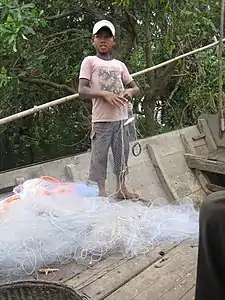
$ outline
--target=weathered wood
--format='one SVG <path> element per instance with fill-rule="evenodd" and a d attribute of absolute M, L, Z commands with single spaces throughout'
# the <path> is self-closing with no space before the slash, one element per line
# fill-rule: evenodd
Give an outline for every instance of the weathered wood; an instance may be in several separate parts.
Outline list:
<path fill-rule="evenodd" d="M 191 138 L 195 141 L 197 141 L 206 137 L 207 136 L 203 133 L 202 133 L 198 135 Z"/>
<path fill-rule="evenodd" d="M 208 153 L 208 157 L 206 157 L 210 160 L 212 160 L 216 161 L 218 158 L 218 154 L 217 150 L 215 150 L 213 151 Z"/>
<path fill-rule="evenodd" d="M 206 171 L 221 174 L 225 174 L 225 162 L 221 162 L 208 160 L 207 159 L 200 156 L 195 155 L 187 153 L 184 154 L 184 155 L 186 159 L 187 163 L 190 168 L 197 169 L 202 171 Z"/>
<path fill-rule="evenodd" d="M 150 159 L 151 159 L 157 175 L 170 201 L 178 201 L 179 199 L 179 198 L 176 191 L 173 187 L 170 180 L 165 172 L 161 166 L 160 162 L 156 154 L 152 145 L 146 144 L 146 148 Z"/>
<path fill-rule="evenodd" d="M 196 154 L 193 144 L 191 144 L 188 140 L 187 136 L 183 133 L 181 133 L 180 136 L 182 142 L 186 152 L 192 154 Z"/>
<path fill-rule="evenodd" d="M 211 152 L 215 150 L 217 150 L 217 146 L 212 135 L 210 128 L 209 128 L 207 120 L 203 119 L 198 119 L 198 125 L 197 125 L 200 132 L 200 133 L 205 134 L 205 139 L 207 146 L 209 150 L 209 152 Z"/>
<path fill-rule="evenodd" d="M 220 161 L 225 162 L 225 149 L 223 148 L 218 148 L 217 153 L 217 160 Z"/>
<path fill-rule="evenodd" d="M 192 272 L 196 265 L 197 252 L 197 248 L 191 246 L 190 242 L 186 241 L 171 251 L 167 254 L 168 259 L 164 261 L 161 268 L 156 267 L 157 263 L 152 265 L 119 289 L 106 298 L 106 300 L 128 300 L 132 299 L 139 300 L 147 300 L 151 299 L 158 300 L 167 292 L 170 291 L 174 284 L 189 273 Z M 182 293 L 185 294 L 185 291 Z"/>
<path fill-rule="evenodd" d="M 77 276 L 75 276 L 66 282 L 68 285 L 77 290 L 77 289 L 81 289 L 94 282 L 105 275 L 126 262 L 126 260 L 122 259 L 122 256 L 112 256 L 108 257 L 104 260 L 99 262 L 94 266 L 93 267 L 88 269 L 81 274 Z"/>
<path fill-rule="evenodd" d="M 187 295 L 187 292 L 195 286 L 196 274 L 196 268 L 194 267 L 191 271 L 187 273 L 184 277 L 177 281 L 174 281 L 173 285 L 161 298 L 160 296 L 160 300 L 178 300 L 183 299 L 183 297 Z M 191 297 L 190 299 L 186 298 L 189 300 L 191 300 Z"/>
<path fill-rule="evenodd" d="M 180 300 L 194 300 L 195 294 L 195 286 L 194 286 L 188 291 L 187 292 Z"/>
<path fill-rule="evenodd" d="M 225 189 L 225 187 L 220 186 L 215 184 L 207 183 L 207 185 L 206 185 L 209 190 L 213 192 L 224 191 Z"/>
<path fill-rule="evenodd" d="M 79 288 L 76 283 L 71 280 L 67 282 L 70 286 L 75 287 L 80 293 L 88 295 L 91 299 L 100 300 L 104 299 L 118 289 L 135 277 L 146 269 L 151 265 L 162 258 L 160 252 L 167 253 L 177 245 L 169 245 L 165 247 L 160 246 L 156 247 L 145 255 L 142 255 L 128 260 L 124 260 L 121 265 L 121 262 L 109 271 L 103 275 L 101 271 L 97 276 L 93 276 L 92 281 L 88 281 L 85 287 L 82 283 L 82 288 Z"/>
<path fill-rule="evenodd" d="M 206 178 L 202 173 L 200 170 L 194 169 L 193 170 L 193 171 L 201 186 L 206 194 L 206 195 L 210 194 L 210 190 L 207 188 L 207 184 L 208 182 Z M 195 155 L 196 153 L 193 144 L 190 143 L 188 139 L 184 133 L 181 133 L 180 136 L 182 142 L 186 152 L 190 154 L 191 154 Z"/>
<path fill-rule="evenodd" d="M 59 269 L 59 271 L 57 272 L 50 273 L 46 275 L 45 274 L 41 274 L 38 272 L 34 275 L 36 279 L 41 280 L 53 281 L 57 281 L 64 282 L 78 275 L 83 272 L 88 268 L 83 265 L 79 264 L 76 263 L 76 262 L 72 262 L 64 265 L 57 266 L 55 267 Z"/>
<path fill-rule="evenodd" d="M 218 148 L 217 150 L 213 151 L 208 154 L 208 158 L 209 160 L 213 160 L 225 162 L 225 149 L 223 148 Z"/>

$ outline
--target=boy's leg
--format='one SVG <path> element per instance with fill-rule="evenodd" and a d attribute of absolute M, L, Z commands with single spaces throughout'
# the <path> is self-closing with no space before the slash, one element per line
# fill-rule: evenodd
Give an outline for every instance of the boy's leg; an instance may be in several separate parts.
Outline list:
<path fill-rule="evenodd" d="M 129 146 L 129 133 L 127 128 L 128 127 L 123 125 L 123 122 L 113 122 L 114 124 L 112 129 L 113 133 L 112 145 L 112 149 L 114 161 L 114 172 L 116 176 L 117 180 L 117 198 L 120 199 L 131 199 L 138 198 L 138 195 L 132 193 L 128 191 L 126 186 L 125 183 L 125 178 L 128 171 Z"/>
<path fill-rule="evenodd" d="M 89 180 L 97 183 L 98 184 L 99 192 L 99 196 L 104 197 L 106 197 L 106 191 L 105 184 L 107 173 L 107 168 L 108 154 L 109 148 L 111 144 L 111 135 L 109 132 L 109 122 L 100 122 L 96 123 L 93 123 L 91 137 L 91 146 L 92 148 L 91 161 L 89 173 Z"/>
<path fill-rule="evenodd" d="M 195 300 L 213 300 L 211 299 L 221 300 L 225 299 L 225 192 L 217 192 L 208 196 L 202 204 L 200 211 L 199 240 L 199 246 L 197 272 L 196 287 Z"/>

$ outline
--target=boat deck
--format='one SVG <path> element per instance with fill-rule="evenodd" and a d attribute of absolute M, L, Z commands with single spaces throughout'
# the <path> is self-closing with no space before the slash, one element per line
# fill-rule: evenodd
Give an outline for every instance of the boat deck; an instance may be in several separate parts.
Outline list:
<path fill-rule="evenodd" d="M 192 241 L 185 241 L 180 244 L 156 247 L 147 254 L 130 259 L 124 259 L 118 256 L 107 257 L 102 261 L 87 267 L 73 263 L 61 266 L 55 273 L 43 274 L 36 276 L 36 279 L 47 280 L 62 282 L 70 286 L 77 292 L 84 295 L 93 300 L 129 300 L 133 299 L 138 300 L 194 300 L 196 267 L 197 257 L 197 244 Z"/>

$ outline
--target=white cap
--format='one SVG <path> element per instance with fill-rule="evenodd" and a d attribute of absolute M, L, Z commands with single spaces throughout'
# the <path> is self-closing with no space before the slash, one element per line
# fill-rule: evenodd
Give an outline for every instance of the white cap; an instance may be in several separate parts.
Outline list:
<path fill-rule="evenodd" d="M 109 21 L 107 20 L 102 20 L 98 22 L 94 25 L 93 30 L 93 35 L 97 33 L 101 28 L 105 27 L 109 28 L 112 33 L 113 36 L 115 36 L 115 29 L 114 25 Z"/>

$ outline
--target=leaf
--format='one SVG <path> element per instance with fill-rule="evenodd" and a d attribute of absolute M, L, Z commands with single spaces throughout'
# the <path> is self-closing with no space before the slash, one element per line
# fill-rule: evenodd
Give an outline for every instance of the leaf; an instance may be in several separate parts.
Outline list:
<path fill-rule="evenodd" d="M 28 39 L 23 33 L 22 36 L 24 40 L 28 40 Z"/>
<path fill-rule="evenodd" d="M 5 20 L 7 16 L 9 11 L 7 7 L 4 7 L 2 10 L 1 15 L 1 19 L 4 20 Z"/>
<path fill-rule="evenodd" d="M 22 70 L 18 76 L 21 77 L 23 77 L 28 74 L 27 73 L 24 69 L 23 72 Z"/>
<path fill-rule="evenodd" d="M 0 32 L 7 33 L 12 33 L 12 31 L 11 30 L 6 28 L 2 25 L 0 25 Z"/>
<path fill-rule="evenodd" d="M 10 22 L 8 23 L 13 22 L 13 19 L 11 15 L 8 15 L 7 18 L 7 22 Z"/>
<path fill-rule="evenodd" d="M 8 41 L 9 45 L 10 44 L 16 41 L 16 35 L 14 34 L 12 34 Z"/>
<path fill-rule="evenodd" d="M 26 30 L 26 31 L 28 34 L 32 34 L 35 35 L 36 33 L 33 29 L 33 28 L 29 26 L 25 26 Z"/>
<path fill-rule="evenodd" d="M 46 57 L 44 54 L 40 54 L 42 55 L 38 56 L 38 60 L 42 60 L 46 59 L 47 55 Z"/>
<path fill-rule="evenodd" d="M 24 4 L 23 3 L 22 8 L 33 8 L 36 6 L 32 3 L 28 3 L 30 4 Z"/>
<path fill-rule="evenodd" d="M 13 47 L 13 51 L 16 52 L 17 52 L 16 42 L 15 40 Z"/>

